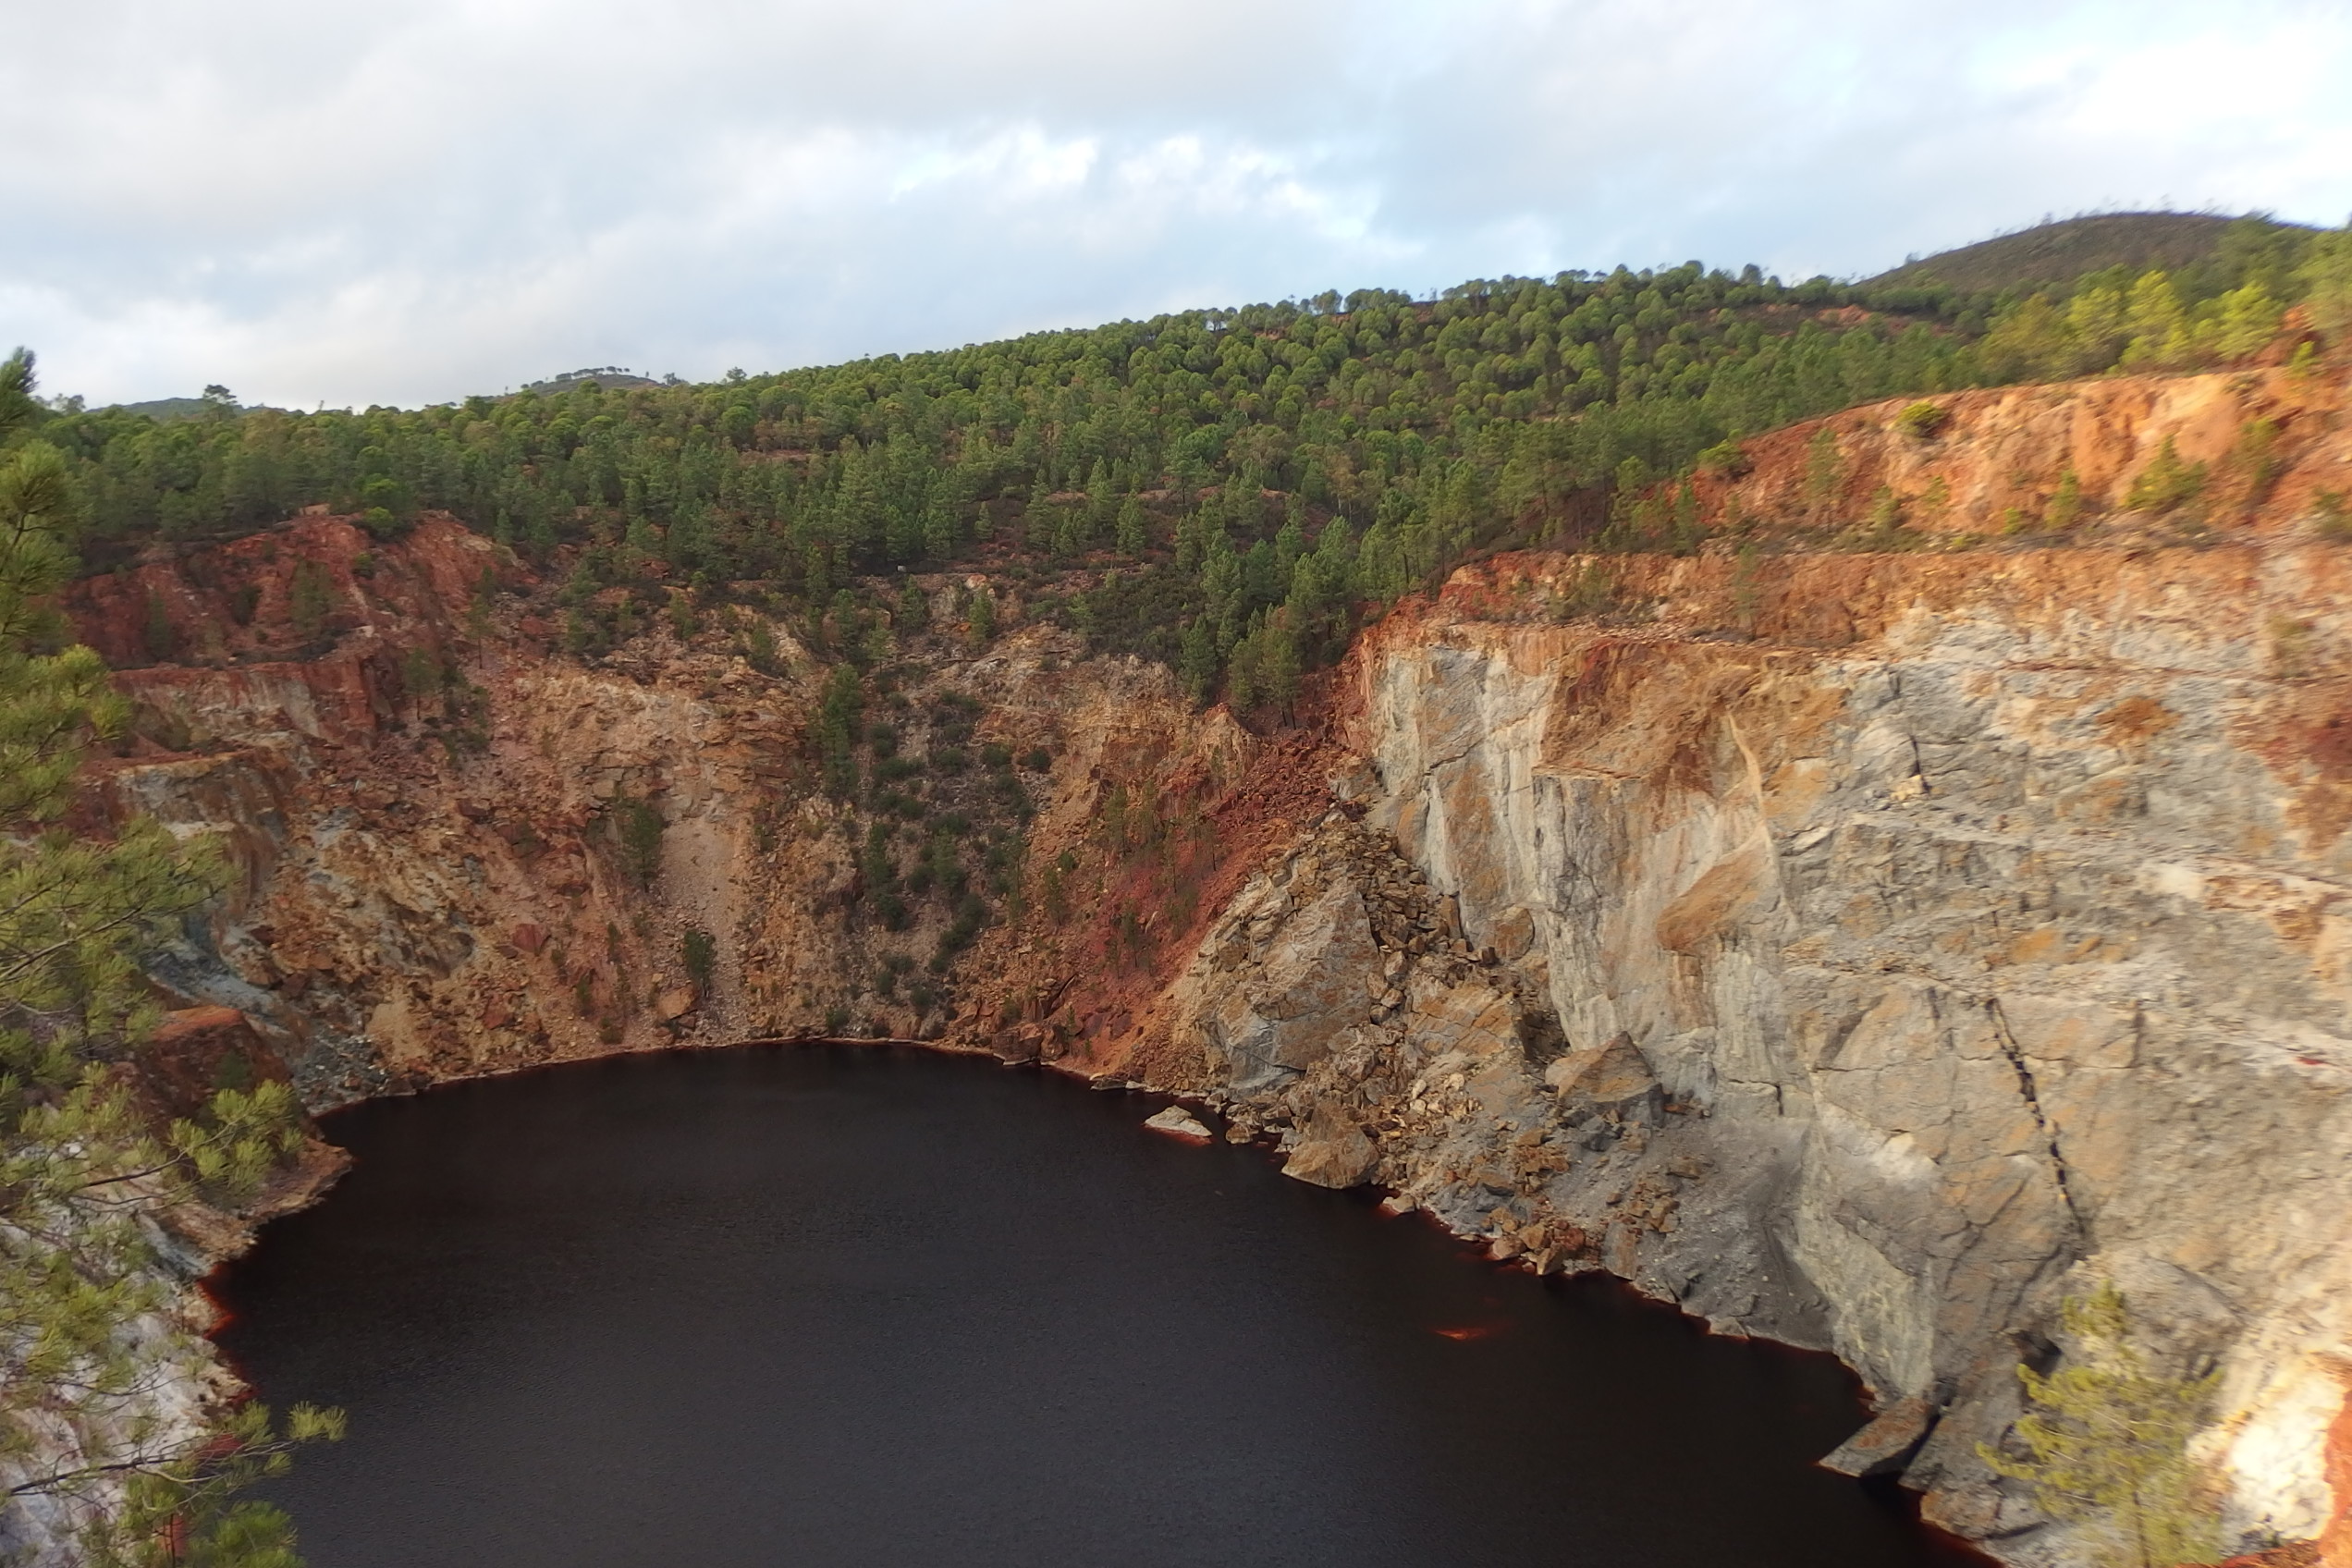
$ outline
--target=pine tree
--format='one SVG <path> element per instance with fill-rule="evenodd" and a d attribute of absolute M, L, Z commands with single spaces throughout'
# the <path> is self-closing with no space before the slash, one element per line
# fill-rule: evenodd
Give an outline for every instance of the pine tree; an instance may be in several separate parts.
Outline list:
<path fill-rule="evenodd" d="M 1837 436 L 1833 429 L 1824 424 L 1807 445 L 1805 489 L 1806 497 L 1816 517 L 1824 516 L 1836 499 L 1844 480 L 1845 467 Z"/>
<path fill-rule="evenodd" d="M 2169 1568 L 2212 1562 L 2219 1554 L 2219 1519 L 2203 1476 L 2187 1451 L 2220 1378 L 2217 1372 L 2195 1379 L 2155 1375 L 2131 1340 L 2126 1299 L 2110 1282 L 2102 1282 L 2089 1296 L 2065 1301 L 2062 1321 L 2073 1345 L 2062 1368 L 2046 1376 L 2023 1364 L 2016 1370 L 2033 1408 L 2014 1427 L 2022 1455 L 1978 1444 L 1979 1454 L 1999 1475 L 2027 1483 L 2037 1505 L 2052 1517 L 2084 1524 L 2100 1568 Z"/>
<path fill-rule="evenodd" d="M 305 643 L 315 642 L 325 631 L 332 606 L 332 590 L 323 568 L 306 559 L 296 564 L 289 584 L 289 617 L 299 637 Z"/>
<path fill-rule="evenodd" d="M 2136 281 L 2126 301 L 2126 329 L 2131 340 L 2120 361 L 2126 367 L 2178 363 L 2190 356 L 2187 316 L 2178 294 L 2164 272 L 2150 269 Z"/>
<path fill-rule="evenodd" d="M 2313 326 L 2336 338 L 2352 332 L 2352 223 L 2316 238 L 2309 246 L 2297 276 L 2308 290 L 2308 312 Z"/>
<path fill-rule="evenodd" d="M 1302 665 L 1297 632 L 1286 610 L 1278 608 L 1270 615 L 1263 631 L 1258 660 L 1258 677 L 1265 698 L 1281 708 L 1286 718 L 1290 717 L 1299 691 Z"/>
<path fill-rule="evenodd" d="M 89 741 L 118 731 L 127 710 L 90 648 L 36 653 L 59 640 L 59 620 L 48 602 L 72 564 L 61 537 L 70 501 L 65 461 L 46 444 L 23 440 L 0 459 L 0 1512 L 75 1529 L 84 1562 L 144 1568 L 187 1544 L 200 1560 L 251 1568 L 288 1561 L 290 1537 L 276 1511 L 227 1500 L 241 1481 L 282 1469 L 292 1441 L 339 1432 L 340 1416 L 299 1407 L 282 1432 L 258 1405 L 222 1415 L 199 1429 L 163 1420 L 157 1392 L 194 1376 L 205 1352 L 168 1311 L 173 1292 L 150 1237 L 149 1214 L 195 1197 L 230 1204 L 247 1196 L 301 1136 L 284 1084 L 217 1094 L 202 1115 L 156 1133 L 138 1115 L 121 1067 L 153 1012 L 134 958 L 141 946 L 218 889 L 218 863 L 149 819 L 133 820 L 107 839 L 77 837 L 58 827 Z M 0 367 L 0 441 L 19 434 L 31 419 L 31 357 L 21 349 Z"/>
<path fill-rule="evenodd" d="M 2085 507 L 2079 477 L 2071 466 L 2063 472 L 2045 514 L 2045 524 L 2052 532 L 2062 532 L 2072 528 L 2080 518 Z"/>
<path fill-rule="evenodd" d="M 1186 692 L 1195 704 L 1206 704 L 1215 686 L 1219 671 L 1219 655 L 1214 627 L 1209 616 L 1204 614 L 1194 618 L 1188 625 L 1182 639 L 1178 675 Z"/>
<path fill-rule="evenodd" d="M 1141 558 L 1147 549 L 1147 533 L 1145 514 L 1140 498 L 1130 494 L 1121 504 L 1117 518 L 1116 548 L 1121 556 L 1131 559 Z"/>
<path fill-rule="evenodd" d="M 2123 503 L 2125 511 L 2172 512 L 2201 493 L 2208 476 L 2207 464 L 2184 462 L 2177 453 L 2174 438 L 2168 434 L 2161 442 L 2158 453 L 2136 476 Z"/>

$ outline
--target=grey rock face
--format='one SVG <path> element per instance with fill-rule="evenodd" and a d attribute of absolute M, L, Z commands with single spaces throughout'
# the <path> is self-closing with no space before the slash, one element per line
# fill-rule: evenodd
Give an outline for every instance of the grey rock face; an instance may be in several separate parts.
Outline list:
<path fill-rule="evenodd" d="M 2066 1554 L 1976 1458 L 2018 1413 L 2014 1368 L 2069 1292 L 2116 1279 L 2162 1365 L 2224 1372 L 2208 1442 L 2230 1490 L 2230 1522 L 2315 1535 L 2329 1514 L 2324 1433 L 2343 1397 L 2330 1361 L 2352 1345 L 2352 937 L 2337 767 L 2309 739 L 2347 689 L 2267 668 L 2262 627 L 2292 614 L 2302 646 L 2352 646 L 2339 565 L 2280 556 L 2241 573 L 2226 607 L 2185 613 L 2211 561 L 2107 562 L 2094 595 L 2079 557 L 2017 565 L 1962 604 L 1894 614 L 1875 639 L 1831 653 L 1462 618 L 1390 640 L 1365 668 L 1363 824 L 1334 814 L 1241 897 L 1170 994 L 1242 1121 L 1281 1133 L 1293 1173 L 1326 1183 L 1378 1181 L 1538 1268 L 1605 1268 L 1729 1330 L 1833 1349 L 1868 1379 L 1885 1415 L 1841 1457 L 1929 1490 L 1930 1515 L 2024 1561 Z"/>

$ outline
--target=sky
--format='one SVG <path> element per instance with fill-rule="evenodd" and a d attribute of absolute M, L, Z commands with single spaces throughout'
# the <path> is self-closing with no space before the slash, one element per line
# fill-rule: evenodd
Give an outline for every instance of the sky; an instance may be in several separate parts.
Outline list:
<path fill-rule="evenodd" d="M 606 363 L 698 379 L 987 340 L 1034 330 L 1373 286 L 1422 292 L 1473 278 L 1684 262 L 1849 277 L 2073 212 L 2173 206 L 2344 224 L 2352 208 L 2352 8 L 2336 0 L 0 0 L 0 341 L 40 352 L 43 390 L 105 402 L 187 395 L 217 382 L 249 403 L 417 406 Z"/>

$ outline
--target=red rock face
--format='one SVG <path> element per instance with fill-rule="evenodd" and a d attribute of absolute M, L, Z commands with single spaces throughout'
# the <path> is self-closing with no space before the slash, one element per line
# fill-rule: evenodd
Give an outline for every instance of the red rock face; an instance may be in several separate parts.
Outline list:
<path fill-rule="evenodd" d="M 594 668 L 547 654 L 526 573 L 448 519 L 430 519 L 399 543 L 377 544 L 342 520 L 309 517 L 272 533 L 154 561 L 78 585 L 69 605 L 87 641 L 137 665 L 118 677 L 139 709 L 132 736 L 92 766 L 92 815 L 147 814 L 221 841 L 242 876 L 214 921 L 220 971 L 184 999 L 234 997 L 288 1045 L 306 1093 L 322 1103 L 386 1086 L 617 1049 L 821 1031 L 852 1010 L 858 1033 L 993 1035 L 972 986 L 915 977 L 928 1000 L 864 995 L 880 960 L 855 909 L 855 850 L 822 794 L 802 735 L 822 671 L 779 626 L 783 674 L 753 672 L 723 623 L 681 645 L 668 626 Z M 1055 670 L 1080 652 L 1066 635 L 1032 628 L 1008 636 L 984 669 L 958 658 L 939 687 L 987 713 L 975 743 L 1063 749 L 1073 693 L 1084 714 L 1137 721 L 1089 731 L 1110 776 L 1179 729 L 1199 729 L 1157 671 L 1112 681 Z M 622 851 L 611 808 L 623 798 L 654 802 L 664 824 L 657 865 L 632 864 Z M 920 958 L 948 921 L 944 902 L 921 903 L 893 946 Z M 716 973 L 691 978 L 681 959 L 685 932 L 717 934 Z"/>
<path fill-rule="evenodd" d="M 275 530 L 220 545 L 188 547 L 158 545 L 134 568 L 82 581 L 68 593 L 66 606 L 80 637 L 120 669 L 150 665 L 297 660 L 346 632 L 371 628 L 393 642 L 401 634 L 441 640 L 455 634 L 486 570 L 497 585 L 511 586 L 524 578 L 516 564 L 453 520 L 436 513 L 394 545 L 378 543 L 346 518 L 305 517 Z"/>
<path fill-rule="evenodd" d="M 138 734 L 151 747 L 177 752 L 261 734 L 288 732 L 334 745 L 366 745 L 398 711 L 414 661 L 430 658 L 437 671 L 449 662 L 471 601 L 484 584 L 515 586 L 525 579 L 512 561 L 447 517 L 431 517 L 396 545 L 380 545 L 345 519 L 306 518 L 277 531 L 184 553 L 161 545 L 141 566 L 77 583 L 65 601 L 78 636 L 123 671 L 119 683 L 139 707 Z"/>

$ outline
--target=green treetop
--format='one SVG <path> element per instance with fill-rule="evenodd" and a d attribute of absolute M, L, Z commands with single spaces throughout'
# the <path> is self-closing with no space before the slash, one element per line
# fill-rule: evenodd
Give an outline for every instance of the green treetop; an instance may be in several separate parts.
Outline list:
<path fill-rule="evenodd" d="M 2055 1519 L 2077 1522 L 2100 1568 L 2167 1568 L 2211 1562 L 2219 1556 L 2219 1521 L 2207 1476 L 2188 1452 L 2220 1375 L 2180 1379 L 2156 1374 L 2132 1341 L 2126 1300 L 2111 1283 L 2102 1282 L 2089 1297 L 2068 1299 L 2062 1313 L 2070 1349 L 2058 1371 L 2044 1375 L 2023 1364 L 2016 1370 L 2033 1408 L 2015 1424 L 2015 1451 L 1979 1445 L 1979 1455 L 2000 1475 L 2027 1483 L 2037 1505 Z"/>

